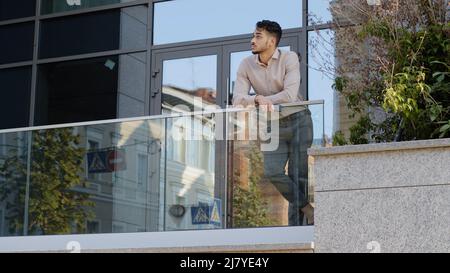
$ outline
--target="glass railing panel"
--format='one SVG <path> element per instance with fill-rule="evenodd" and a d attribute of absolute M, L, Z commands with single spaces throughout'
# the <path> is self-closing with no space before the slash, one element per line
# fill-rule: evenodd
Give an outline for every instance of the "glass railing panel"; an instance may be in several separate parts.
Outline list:
<path fill-rule="evenodd" d="M 216 158 L 216 151 L 220 148 L 221 142 L 216 137 L 216 129 L 222 115 L 213 113 L 207 114 L 197 113 L 197 114 L 166 118 L 166 151 L 161 167 L 166 175 L 165 179 L 165 230 L 190 230 L 223 228 L 223 208 L 224 194 L 221 189 L 225 187 L 221 179 L 216 179 L 226 167 L 216 169 L 216 164 L 220 155 Z"/>
<path fill-rule="evenodd" d="M 274 112 L 269 112 L 256 109 L 251 111 L 229 114 L 229 137 L 233 139 L 229 144 L 229 153 L 231 157 L 228 181 L 231 194 L 228 199 L 231 205 L 229 207 L 230 221 L 229 226 L 235 228 L 261 227 L 268 226 L 301 226 L 313 224 L 314 201 L 312 187 L 308 182 L 308 159 L 307 150 L 313 146 L 319 146 L 323 144 L 323 102 L 311 102 L 304 105 L 293 104 L 276 107 Z"/>
<path fill-rule="evenodd" d="M 31 135 L 29 175 L 29 180 L 22 174 L 8 184 L 29 188 L 28 192 L 20 193 L 26 201 L 26 212 L 16 214 L 14 221 L 5 224 L 11 228 L 25 226 L 24 235 L 49 235 L 99 233 L 114 233 L 156 231 L 162 230 L 159 213 L 160 203 L 159 189 L 160 177 L 159 167 L 160 155 L 163 145 L 164 123 L 160 120 L 143 120 L 137 121 L 37 130 L 25 133 Z M 16 166 L 17 172 L 26 174 L 25 165 L 21 159 L 21 164 Z M 7 199 L 14 199 L 17 193 L 7 192 Z"/>
<path fill-rule="evenodd" d="M 259 109 L 233 109 L 178 113 L 172 113 L 159 116 L 132 119 L 7 130 L 0 131 L 0 236 L 86 234 L 144 232 L 278 226 L 299 226 L 312 224 L 312 210 L 314 206 L 313 186 L 308 179 L 308 147 L 323 145 L 323 103 L 305 102 L 301 104 L 277 106 L 274 112 L 268 113 Z"/>

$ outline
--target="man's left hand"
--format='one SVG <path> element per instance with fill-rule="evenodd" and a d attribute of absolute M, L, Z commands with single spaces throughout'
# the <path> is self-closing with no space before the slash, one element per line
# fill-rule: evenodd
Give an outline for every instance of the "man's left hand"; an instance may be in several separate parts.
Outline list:
<path fill-rule="evenodd" d="M 270 112 L 274 112 L 274 107 L 271 101 L 265 97 L 260 95 L 257 95 L 255 98 L 255 103 L 260 106 L 261 109 Z"/>

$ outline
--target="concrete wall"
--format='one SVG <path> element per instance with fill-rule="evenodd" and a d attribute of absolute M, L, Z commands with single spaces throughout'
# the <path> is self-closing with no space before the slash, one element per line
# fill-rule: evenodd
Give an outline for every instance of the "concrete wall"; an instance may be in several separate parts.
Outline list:
<path fill-rule="evenodd" d="M 315 187 L 315 252 L 322 252 L 450 252 L 450 139 L 440 140 L 420 141 L 400 143 L 324 148 L 310 150 L 311 181 Z"/>

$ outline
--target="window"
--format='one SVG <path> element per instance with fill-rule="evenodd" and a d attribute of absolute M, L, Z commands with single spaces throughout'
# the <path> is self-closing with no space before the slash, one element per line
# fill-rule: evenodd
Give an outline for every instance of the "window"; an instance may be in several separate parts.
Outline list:
<path fill-rule="evenodd" d="M 41 0 L 41 13 L 46 14 L 59 12 L 75 10 L 93 7 L 113 4 L 127 2 L 131 2 L 135 0 Z M 6 0 L 9 1 L 11 0 Z"/>
<path fill-rule="evenodd" d="M 162 155 L 164 156 L 166 154 L 167 156 L 167 160 L 174 160 L 175 158 L 174 152 L 175 154 L 174 143 L 173 134 L 169 134 L 167 137 L 166 153 Z M 175 127 L 173 125 L 173 119 L 169 118 L 165 120 L 167 120 L 167 130 L 172 133 Z M 162 114 L 165 115 L 167 114 L 166 110 L 163 109 Z"/>
<path fill-rule="evenodd" d="M 126 229 L 126 228 L 125 224 L 117 223 L 113 223 L 112 228 L 112 232 L 115 233 L 124 233 Z"/>
<path fill-rule="evenodd" d="M 6 139 L 6 134 L 0 134 L 0 156 L 4 156 L 7 155 L 7 149 L 6 144 L 7 146 Z M 3 177 L 1 175 L 0 177 L 0 182 Z M 1 161 L 0 164 L 1 166 Z"/>
<path fill-rule="evenodd" d="M 36 0 L 0 0 L 0 21 L 5 20 L 34 16 L 36 7 Z"/>
<path fill-rule="evenodd" d="M 100 145 L 98 141 L 90 140 L 89 138 L 88 143 L 88 148 L 89 152 L 93 152 L 98 150 L 100 147 Z M 88 170 L 88 174 L 87 176 L 88 178 L 91 182 L 96 180 L 100 180 L 100 175 L 98 174 L 93 173 L 89 173 L 89 168 L 86 168 L 87 172 Z"/>
<path fill-rule="evenodd" d="M 309 25 L 320 24 L 327 23 L 332 21 L 332 17 L 330 7 L 331 9 L 331 0 L 308 0 L 308 21 Z"/>
<path fill-rule="evenodd" d="M 45 64 L 38 67 L 38 75 L 35 118 L 36 124 L 42 125 L 99 120 L 140 116 L 145 115 L 145 89 L 146 53 L 136 53 L 118 56 L 110 56 L 98 58 Z"/>
<path fill-rule="evenodd" d="M 0 26 L 0 64 L 19 62 L 24 61 L 28 61 L 32 60 L 33 56 L 34 25 L 34 23 L 23 23 L 10 25 Z"/>
<path fill-rule="evenodd" d="M 0 236 L 3 236 L 4 235 L 3 232 L 4 219 L 3 210 L 4 209 L 0 208 Z"/>
<path fill-rule="evenodd" d="M 112 10 L 89 14 L 51 19 L 42 21 L 40 40 L 40 58 L 49 58 L 113 50 L 122 49 L 145 49 L 147 38 L 147 6 L 136 6 L 132 7 Z"/>
<path fill-rule="evenodd" d="M 144 154 L 138 154 L 138 167 L 137 182 L 139 187 L 144 187 L 146 184 L 147 186 L 148 172 L 148 155 Z"/>
<path fill-rule="evenodd" d="M 212 106 L 216 104 L 217 88 L 217 55 L 208 55 L 195 57 L 165 60 L 163 63 L 163 75 L 162 108 L 173 111 L 195 111 L 195 107 L 200 107 L 198 102 L 201 101 L 202 107 Z M 179 109 L 173 109 L 178 106 L 183 106 Z"/>
<path fill-rule="evenodd" d="M 253 33 L 256 22 L 265 19 L 276 21 L 280 24 L 283 29 L 297 28 L 301 27 L 302 19 L 302 0 L 277 0 L 276 2 L 271 0 L 229 0 L 225 1 L 221 0 L 177 0 L 157 3 L 154 4 L 154 45 L 164 44 L 204 39 L 249 33 Z"/>
<path fill-rule="evenodd" d="M 14 128 L 21 127 L 25 127 L 29 125 L 29 111 L 30 105 L 31 83 L 31 67 L 19 67 L 21 68 L 4 69 L 0 71 L 0 129 Z"/>
<path fill-rule="evenodd" d="M 100 221 L 98 220 L 94 220 L 92 221 L 87 221 L 86 228 L 86 233 L 89 234 L 96 234 L 100 233 Z"/>
<path fill-rule="evenodd" d="M 89 148 L 89 150 L 94 151 L 98 149 L 99 149 L 99 143 L 97 142 L 98 141 L 88 140 Z"/>
<path fill-rule="evenodd" d="M 36 102 L 36 123 L 40 125 L 76 122 L 83 121 L 109 119 L 116 117 L 118 67 L 117 69 L 118 58 L 117 56 L 59 63 L 46 64 L 39 67 L 38 84 Z"/>
<path fill-rule="evenodd" d="M 187 139 L 186 133 L 186 129 L 182 126 L 178 127 L 173 127 L 175 128 L 175 132 L 173 133 L 177 134 L 178 138 L 178 139 L 174 141 L 175 154 L 174 159 L 179 162 L 184 164 L 185 162 L 186 164 L 186 148 L 187 150 L 186 141 L 186 137 Z"/>

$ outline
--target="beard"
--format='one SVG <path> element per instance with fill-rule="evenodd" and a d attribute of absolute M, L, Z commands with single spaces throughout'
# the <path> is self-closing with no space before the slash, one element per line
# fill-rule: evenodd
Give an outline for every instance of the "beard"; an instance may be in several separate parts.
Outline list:
<path fill-rule="evenodd" d="M 261 48 L 257 50 L 252 50 L 252 54 L 256 55 L 261 53 L 265 51 L 269 48 L 268 42 L 266 42 L 264 46 L 261 46 Z"/>

